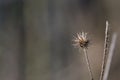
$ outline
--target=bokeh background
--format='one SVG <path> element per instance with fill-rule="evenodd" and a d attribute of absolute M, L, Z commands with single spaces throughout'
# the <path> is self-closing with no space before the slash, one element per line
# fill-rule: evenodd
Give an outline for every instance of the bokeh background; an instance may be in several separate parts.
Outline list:
<path fill-rule="evenodd" d="M 91 42 L 88 49 L 88 53 L 93 73 L 95 80 L 99 80 L 101 64 L 102 62 L 104 38 L 105 25 L 105 21 L 108 20 L 110 25 L 111 31 L 111 35 L 114 31 L 118 34 L 117 41 L 110 71 L 109 78 L 108 80 L 120 80 L 120 53 L 119 55 L 120 49 L 119 37 L 120 29 L 119 27 L 120 23 L 120 0 L 0 0 L 0 80 L 89 80 L 89 75 L 85 61 L 83 52 L 77 49 L 72 46 L 73 35 L 77 35 L 75 33 L 83 31 L 88 32 L 88 37 L 90 38 Z"/>

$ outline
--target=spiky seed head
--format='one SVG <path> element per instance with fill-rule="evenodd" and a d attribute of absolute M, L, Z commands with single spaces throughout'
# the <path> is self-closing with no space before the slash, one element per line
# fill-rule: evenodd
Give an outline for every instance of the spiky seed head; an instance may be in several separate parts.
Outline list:
<path fill-rule="evenodd" d="M 73 44 L 75 47 L 88 48 L 89 41 L 87 37 L 87 33 L 83 32 L 79 33 L 77 33 L 77 34 L 76 38 L 75 36 L 73 40 L 74 44 Z"/>

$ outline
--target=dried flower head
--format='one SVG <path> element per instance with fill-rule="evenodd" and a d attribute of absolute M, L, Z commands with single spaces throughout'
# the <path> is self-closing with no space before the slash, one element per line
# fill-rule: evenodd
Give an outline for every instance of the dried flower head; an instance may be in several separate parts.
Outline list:
<path fill-rule="evenodd" d="M 77 33 L 77 37 L 74 37 L 73 42 L 74 40 L 74 44 L 73 45 L 77 47 L 86 48 L 88 47 L 89 41 L 87 37 L 87 33 L 83 32 L 79 33 Z"/>

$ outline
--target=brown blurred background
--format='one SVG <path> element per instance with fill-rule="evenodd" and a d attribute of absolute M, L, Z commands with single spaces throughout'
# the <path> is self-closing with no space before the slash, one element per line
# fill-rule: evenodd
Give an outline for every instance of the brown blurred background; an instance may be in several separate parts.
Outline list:
<path fill-rule="evenodd" d="M 78 32 L 84 31 L 88 32 L 88 36 L 91 41 L 91 43 L 88 49 L 88 53 L 92 69 L 93 75 L 94 73 L 95 80 L 99 80 L 101 66 L 103 53 L 104 36 L 105 26 L 105 21 L 108 20 L 111 28 L 111 35 L 113 32 L 117 32 L 118 36 L 115 50 L 109 76 L 109 80 L 120 80 L 120 56 L 119 52 L 120 45 L 119 40 L 120 27 L 119 29 L 120 21 L 120 0 L 0 0 L 0 80 L 89 80 L 89 75 L 85 61 L 84 56 L 82 52 L 72 46 L 72 42 L 73 36 Z"/>

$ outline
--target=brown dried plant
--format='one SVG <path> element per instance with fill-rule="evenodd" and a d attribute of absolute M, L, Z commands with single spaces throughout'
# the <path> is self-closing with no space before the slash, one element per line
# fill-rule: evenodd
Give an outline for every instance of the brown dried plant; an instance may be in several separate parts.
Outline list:
<path fill-rule="evenodd" d="M 113 35 L 110 47 L 110 48 L 109 50 L 110 38 L 110 31 L 108 21 L 106 21 L 105 37 L 104 46 L 104 50 L 102 62 L 101 72 L 100 76 L 100 80 L 107 80 L 108 79 L 109 69 L 110 71 L 110 66 L 112 59 L 113 53 L 115 46 L 117 35 L 118 34 L 115 34 Z M 83 32 L 79 33 L 77 33 L 77 34 L 76 38 L 75 36 L 73 40 L 74 42 L 73 46 L 74 44 L 74 46 L 82 49 L 85 56 L 86 61 L 88 69 L 90 76 L 90 80 L 94 80 L 92 73 L 92 72 L 88 56 L 87 50 L 90 43 L 90 42 L 87 36 L 87 33 Z"/>
<path fill-rule="evenodd" d="M 109 27 L 108 21 L 106 21 L 106 27 L 105 32 L 105 36 L 104 49 L 103 57 L 101 71 L 100 80 L 104 80 L 103 79 L 105 68 L 107 58 L 109 45 L 110 38 Z"/>
<path fill-rule="evenodd" d="M 85 57 L 88 69 L 90 76 L 91 79 L 89 80 L 94 80 L 91 68 L 88 56 L 87 49 L 89 44 L 89 40 L 87 36 L 87 33 L 83 32 L 79 33 L 77 33 L 77 37 L 74 37 L 73 42 L 74 40 L 74 44 L 73 45 L 79 48 L 83 49 L 83 50 Z"/>

